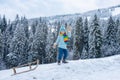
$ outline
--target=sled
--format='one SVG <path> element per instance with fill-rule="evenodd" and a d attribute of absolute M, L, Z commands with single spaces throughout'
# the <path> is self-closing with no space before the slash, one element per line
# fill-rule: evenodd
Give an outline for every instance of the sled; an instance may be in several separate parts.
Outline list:
<path fill-rule="evenodd" d="M 12 68 L 14 73 L 12 76 L 15 75 L 27 72 L 35 70 L 38 66 L 39 64 L 39 60 L 36 60 L 36 61 L 26 64 L 18 66 L 19 67 L 14 67 Z M 17 69 L 24 67 L 27 66 L 28 66 L 29 69 L 21 72 L 17 72 Z M 33 68 L 32 64 L 36 64 L 35 68 L 34 66 Z"/>

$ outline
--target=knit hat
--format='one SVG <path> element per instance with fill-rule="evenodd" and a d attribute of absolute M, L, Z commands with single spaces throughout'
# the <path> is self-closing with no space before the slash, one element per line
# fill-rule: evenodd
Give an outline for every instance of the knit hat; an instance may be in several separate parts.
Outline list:
<path fill-rule="evenodd" d="M 62 31 L 66 32 L 66 30 L 64 26 L 61 26 L 60 31 L 61 33 Z"/>

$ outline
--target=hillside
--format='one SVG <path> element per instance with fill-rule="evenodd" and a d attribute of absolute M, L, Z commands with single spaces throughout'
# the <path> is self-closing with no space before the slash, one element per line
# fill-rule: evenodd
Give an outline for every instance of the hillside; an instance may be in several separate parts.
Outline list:
<path fill-rule="evenodd" d="M 79 17 L 87 18 L 86 17 L 89 19 L 96 14 L 100 19 L 106 20 L 111 16 L 115 17 L 116 18 L 120 18 L 120 5 L 115 5 L 117 6 L 110 6 L 112 7 L 98 9 L 89 11 L 82 13 L 69 14 L 63 15 L 59 15 L 47 17 L 42 17 L 46 19 L 51 23 L 54 23 L 56 21 L 60 21 L 70 23 L 72 23 Z M 31 21 L 39 20 L 39 18 L 33 18 L 35 19 L 31 19 L 30 22 L 31 24 Z"/>
<path fill-rule="evenodd" d="M 39 65 L 39 66 L 36 70 L 29 72 L 12 76 L 10 75 L 14 72 L 10 69 L 11 70 L 4 70 L 0 71 L 0 76 L 1 74 L 0 80 L 119 80 L 120 78 L 119 74 L 120 72 L 120 55 L 116 55 L 116 56 L 104 58 L 96 59 L 80 60 L 73 61 L 69 61 L 69 63 L 67 64 L 58 65 L 55 63 L 51 64 Z M 21 68 L 21 70 L 25 70 L 27 67 L 23 68 Z"/>

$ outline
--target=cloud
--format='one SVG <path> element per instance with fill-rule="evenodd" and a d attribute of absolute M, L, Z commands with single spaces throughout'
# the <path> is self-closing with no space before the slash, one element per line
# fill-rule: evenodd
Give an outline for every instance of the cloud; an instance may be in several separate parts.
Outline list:
<path fill-rule="evenodd" d="M 23 0 L 14 0 L 13 2 L 7 1 L 5 2 L 1 1 L 4 2 L 0 4 L 0 14 L 3 15 L 5 14 L 7 18 L 11 18 L 9 19 L 13 18 L 11 19 L 15 18 L 16 14 L 19 14 L 20 16 L 24 16 L 24 15 L 28 17 L 29 18 L 31 18 L 39 16 L 44 16 L 44 14 L 42 13 L 40 13 L 41 8 L 42 9 L 43 10 L 45 9 L 43 9 L 42 8 L 44 7 L 44 6 L 43 2 L 40 6 L 37 2 L 39 1 L 37 0 L 33 0 L 35 1 L 31 0 L 27 1 L 28 0 L 21 1 Z"/>
<path fill-rule="evenodd" d="M 81 13 L 79 12 L 83 12 L 93 9 L 95 9 L 96 6 L 94 2 L 96 0 L 61 0 L 64 5 L 64 10 L 65 10 L 69 11 L 73 13 L 77 12 Z M 89 4 L 88 5 L 88 3 L 89 3 Z"/>
<path fill-rule="evenodd" d="M 0 0 L 0 13 L 1 15 L 5 14 L 7 18 L 9 18 L 13 20 L 15 18 L 16 14 L 20 14 L 18 15 L 23 16 L 25 15 L 27 18 L 34 18 L 42 16 L 50 16 L 54 15 L 67 14 L 76 13 L 80 13 L 95 9 L 106 7 L 114 5 L 117 5 L 120 1 L 120 0 L 108 0 L 110 1 L 104 0 L 11 0 L 13 1 L 9 0 Z"/>

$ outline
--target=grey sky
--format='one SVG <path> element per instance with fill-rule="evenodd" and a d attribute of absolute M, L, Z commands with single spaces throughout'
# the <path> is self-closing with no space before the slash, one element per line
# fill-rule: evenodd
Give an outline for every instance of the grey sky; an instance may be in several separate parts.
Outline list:
<path fill-rule="evenodd" d="M 23 16 L 25 15 L 28 18 L 33 18 L 43 16 L 49 16 L 56 15 L 65 14 L 80 13 L 95 9 L 107 7 L 117 5 L 120 3 L 120 0 L 0 0 L 0 13 L 1 15 L 5 14 L 7 18 L 9 18 L 13 20 L 15 18 L 16 14 L 20 14 L 18 15 Z"/>

